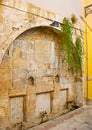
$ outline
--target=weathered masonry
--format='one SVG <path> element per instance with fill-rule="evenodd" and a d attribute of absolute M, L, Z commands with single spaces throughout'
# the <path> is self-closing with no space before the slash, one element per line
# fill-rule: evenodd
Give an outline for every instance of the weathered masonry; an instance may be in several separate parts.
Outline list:
<path fill-rule="evenodd" d="M 66 112 L 72 108 L 73 102 L 81 106 L 83 102 L 83 94 L 82 81 L 80 77 L 76 79 L 74 75 L 69 71 L 65 62 L 62 62 L 62 48 L 60 45 L 60 39 L 61 35 L 59 30 L 49 26 L 55 18 L 55 14 L 44 10 L 29 4 L 24 3 L 19 0 L 18 1 L 2 0 L 0 3 L 0 130 L 4 130 L 8 129 L 13 130 L 19 130 L 23 129 L 26 130 L 31 127 L 58 116 Z"/>

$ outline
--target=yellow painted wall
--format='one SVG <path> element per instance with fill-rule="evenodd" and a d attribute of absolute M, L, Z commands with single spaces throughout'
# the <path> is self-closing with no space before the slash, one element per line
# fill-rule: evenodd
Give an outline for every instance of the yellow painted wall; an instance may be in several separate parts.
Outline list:
<path fill-rule="evenodd" d="M 85 18 L 84 6 L 85 7 L 91 4 L 92 4 L 92 0 L 86 0 L 88 1 L 83 0 L 83 15 L 84 29 L 84 75 L 85 79 L 87 79 L 89 80 L 86 80 L 85 85 L 86 98 L 91 99 L 92 99 L 92 13 L 87 15 Z"/>
<path fill-rule="evenodd" d="M 88 99 L 92 99 L 92 32 L 89 28 L 88 31 Z M 92 16 L 90 20 L 89 18 L 90 21 L 92 18 Z"/>

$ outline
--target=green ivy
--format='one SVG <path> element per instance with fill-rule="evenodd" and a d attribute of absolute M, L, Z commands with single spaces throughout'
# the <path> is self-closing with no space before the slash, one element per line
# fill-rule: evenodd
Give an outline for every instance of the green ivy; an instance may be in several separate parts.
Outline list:
<path fill-rule="evenodd" d="M 82 43 L 80 38 L 78 36 L 75 43 L 76 47 L 75 53 L 76 55 L 76 59 L 75 57 L 76 61 L 75 64 L 76 62 L 75 67 L 75 68 L 78 72 L 79 69 L 81 72 L 82 66 Z"/>
<path fill-rule="evenodd" d="M 75 70 L 77 71 L 81 71 L 82 69 L 82 45 L 81 40 L 78 36 L 78 38 L 76 38 L 76 42 L 74 44 L 73 42 L 73 38 L 72 34 L 73 36 L 73 31 L 74 27 L 70 20 L 66 18 L 64 18 L 62 23 L 62 27 L 61 30 L 63 34 L 62 39 L 61 37 L 62 48 L 63 56 L 66 61 L 67 61 L 69 68 L 73 68 L 74 72 Z"/>

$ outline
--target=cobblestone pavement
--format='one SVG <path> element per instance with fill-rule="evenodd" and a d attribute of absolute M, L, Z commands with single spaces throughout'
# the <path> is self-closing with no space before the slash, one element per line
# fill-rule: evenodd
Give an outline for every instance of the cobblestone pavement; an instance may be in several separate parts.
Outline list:
<path fill-rule="evenodd" d="M 42 124 L 36 127 L 29 129 L 30 130 L 92 130 L 92 106 L 84 106 L 84 107 L 77 109 L 71 112 L 69 112 L 69 113 L 55 119 Z"/>

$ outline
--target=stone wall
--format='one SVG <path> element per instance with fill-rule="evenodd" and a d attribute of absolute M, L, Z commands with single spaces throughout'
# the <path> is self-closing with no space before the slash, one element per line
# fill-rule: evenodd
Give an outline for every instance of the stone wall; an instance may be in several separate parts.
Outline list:
<path fill-rule="evenodd" d="M 26 4 L 28 3 L 23 2 L 23 0 L 16 0 L 18 1 L 14 0 L 15 1 L 9 0 L 4 0 L 0 1 L 0 63 L 5 52 L 13 40 L 19 35 L 23 32 L 30 28 L 38 26 L 42 26 L 44 25 L 49 26 L 55 18 L 57 16 L 54 13 L 50 12 L 35 6 L 31 4 Z"/>
<path fill-rule="evenodd" d="M 1 104 L 0 102 L 1 112 L 1 118 L 3 122 L 3 127 L 8 125 L 14 127 L 16 123 L 17 124 L 22 123 L 23 127 L 27 129 L 26 127 L 31 127 L 45 121 L 60 115 L 66 112 L 66 110 L 69 110 L 68 106 L 68 102 L 72 103 L 77 101 L 76 98 L 76 82 L 74 77 L 72 73 L 68 71 L 67 65 L 66 63 L 62 63 L 62 59 L 61 55 L 62 51 L 60 43 L 60 34 L 54 31 L 50 28 L 44 27 L 36 27 L 38 28 L 31 29 L 25 32 L 16 38 L 11 44 L 7 50 L 3 58 L 0 68 L 0 77 L 1 75 L 0 81 L 1 85 L 0 94 Z M 82 98 L 80 98 L 80 103 L 82 102 Z M 80 90 L 79 88 L 78 93 Z"/>
<path fill-rule="evenodd" d="M 13 1 L 3 0 L 0 5 L 0 24 L 1 30 L 0 37 L 1 35 L 0 42 L 0 100 L 0 130 L 4 130 L 8 129 L 17 130 L 26 129 L 31 127 L 58 116 L 71 110 L 74 103 L 81 105 L 83 101 L 83 91 L 82 82 L 79 78 L 75 79 L 75 75 L 70 71 L 68 69 L 67 63 L 63 62 L 61 41 L 62 33 L 58 30 L 54 28 L 49 26 L 49 25 L 55 17 L 55 14 L 43 10 L 30 4 L 25 4 L 19 0 L 18 3 Z"/>

